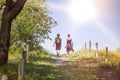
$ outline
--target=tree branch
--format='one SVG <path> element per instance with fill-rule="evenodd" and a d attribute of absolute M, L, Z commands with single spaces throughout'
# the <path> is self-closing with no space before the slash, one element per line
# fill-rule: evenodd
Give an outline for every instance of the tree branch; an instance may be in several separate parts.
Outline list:
<path fill-rule="evenodd" d="M 5 5 L 5 4 L 0 3 L 0 10 L 2 10 Z"/>
<path fill-rule="evenodd" d="M 18 0 L 16 1 L 17 2 L 13 1 L 13 5 L 11 6 L 13 6 L 9 12 L 4 15 L 6 16 L 4 16 L 7 20 L 9 22 L 13 20 L 20 12 L 23 8 L 25 4 L 26 0 Z"/>

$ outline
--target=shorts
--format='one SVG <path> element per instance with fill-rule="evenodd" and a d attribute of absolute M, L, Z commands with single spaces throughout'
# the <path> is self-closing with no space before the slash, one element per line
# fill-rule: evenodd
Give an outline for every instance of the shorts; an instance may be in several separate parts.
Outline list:
<path fill-rule="evenodd" d="M 72 50 L 72 45 L 71 44 L 67 44 L 66 49 L 67 53 L 68 52 Z"/>
<path fill-rule="evenodd" d="M 56 45 L 56 50 L 61 50 L 61 45 Z"/>

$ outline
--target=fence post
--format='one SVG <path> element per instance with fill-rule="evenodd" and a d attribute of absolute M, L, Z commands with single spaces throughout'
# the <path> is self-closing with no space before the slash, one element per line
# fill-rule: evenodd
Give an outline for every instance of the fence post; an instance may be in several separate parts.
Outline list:
<path fill-rule="evenodd" d="M 26 53 L 27 57 L 26 56 L 27 60 L 26 58 L 28 64 L 29 59 L 29 45 L 27 45 L 27 55 Z"/>
<path fill-rule="evenodd" d="M 1 80 L 8 80 L 8 75 L 2 75 L 0 79 Z"/>
<path fill-rule="evenodd" d="M 96 48 L 95 55 L 96 59 L 98 56 L 98 42 L 95 43 Z"/>
<path fill-rule="evenodd" d="M 89 51 L 91 51 L 91 41 L 89 41 Z"/>
<path fill-rule="evenodd" d="M 87 50 L 87 46 L 85 41 L 85 50 Z"/>
<path fill-rule="evenodd" d="M 24 60 L 25 65 L 27 62 L 27 57 L 28 59 L 27 54 L 28 54 L 27 45 L 24 45 L 24 48 L 22 53 L 22 57 Z"/>
<path fill-rule="evenodd" d="M 108 61 L 108 47 L 106 47 L 106 64 Z"/>
<path fill-rule="evenodd" d="M 108 47 L 106 47 L 106 58 L 108 58 Z"/>
<path fill-rule="evenodd" d="M 18 80 L 24 80 L 24 67 L 25 63 L 24 65 L 24 59 L 21 59 L 18 66 Z"/>

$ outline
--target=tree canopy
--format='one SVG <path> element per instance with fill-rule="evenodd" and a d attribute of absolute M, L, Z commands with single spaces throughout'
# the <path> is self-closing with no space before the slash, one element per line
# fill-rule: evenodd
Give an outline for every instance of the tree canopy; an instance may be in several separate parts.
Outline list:
<path fill-rule="evenodd" d="M 16 46 L 16 44 L 21 46 L 21 45 L 25 44 L 29 45 L 30 49 L 39 48 L 43 48 L 40 45 L 41 42 L 44 42 L 45 39 L 50 39 L 49 34 L 50 32 L 51 34 L 51 28 L 55 26 L 57 24 L 55 20 L 51 17 L 49 16 L 49 12 L 50 13 L 46 4 L 45 5 L 45 0 L 34 0 L 36 1 L 30 0 L 0 0 L 0 20 L 1 24 L 0 29 L 0 65 L 4 64 L 8 62 L 8 54 L 10 45 L 15 44 Z"/>
<path fill-rule="evenodd" d="M 58 23 L 50 16 L 49 15 L 50 11 L 48 10 L 48 6 L 45 2 L 45 0 L 27 0 L 27 1 L 21 13 L 14 19 L 12 23 L 11 38 L 11 43 L 23 44 L 24 43 L 31 45 L 31 47 L 35 46 L 33 47 L 39 46 L 39 45 L 42 41 L 43 43 L 45 39 L 51 39 L 49 35 L 50 32 L 51 34 L 51 28 L 55 26 Z M 0 0 L 1 3 L 4 3 L 4 1 L 2 0 Z"/>

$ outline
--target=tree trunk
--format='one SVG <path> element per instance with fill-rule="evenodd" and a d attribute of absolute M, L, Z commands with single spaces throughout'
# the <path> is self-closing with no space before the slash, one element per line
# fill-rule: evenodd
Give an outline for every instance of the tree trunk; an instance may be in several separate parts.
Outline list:
<path fill-rule="evenodd" d="M 10 44 L 10 36 L 11 26 L 11 22 L 6 22 L 6 20 L 2 20 L 1 27 L 1 34 L 0 47 L 0 65 L 4 63 L 7 63 L 8 59 L 8 52 Z"/>
<path fill-rule="evenodd" d="M 7 63 L 8 59 L 8 54 L 10 43 L 10 39 L 11 25 L 13 19 L 16 18 L 16 17 L 21 11 L 24 6 L 24 5 L 26 1 L 27 0 L 6 0 L 6 3 L 5 8 L 2 15 L 1 27 L 0 32 L 0 65 Z"/>

